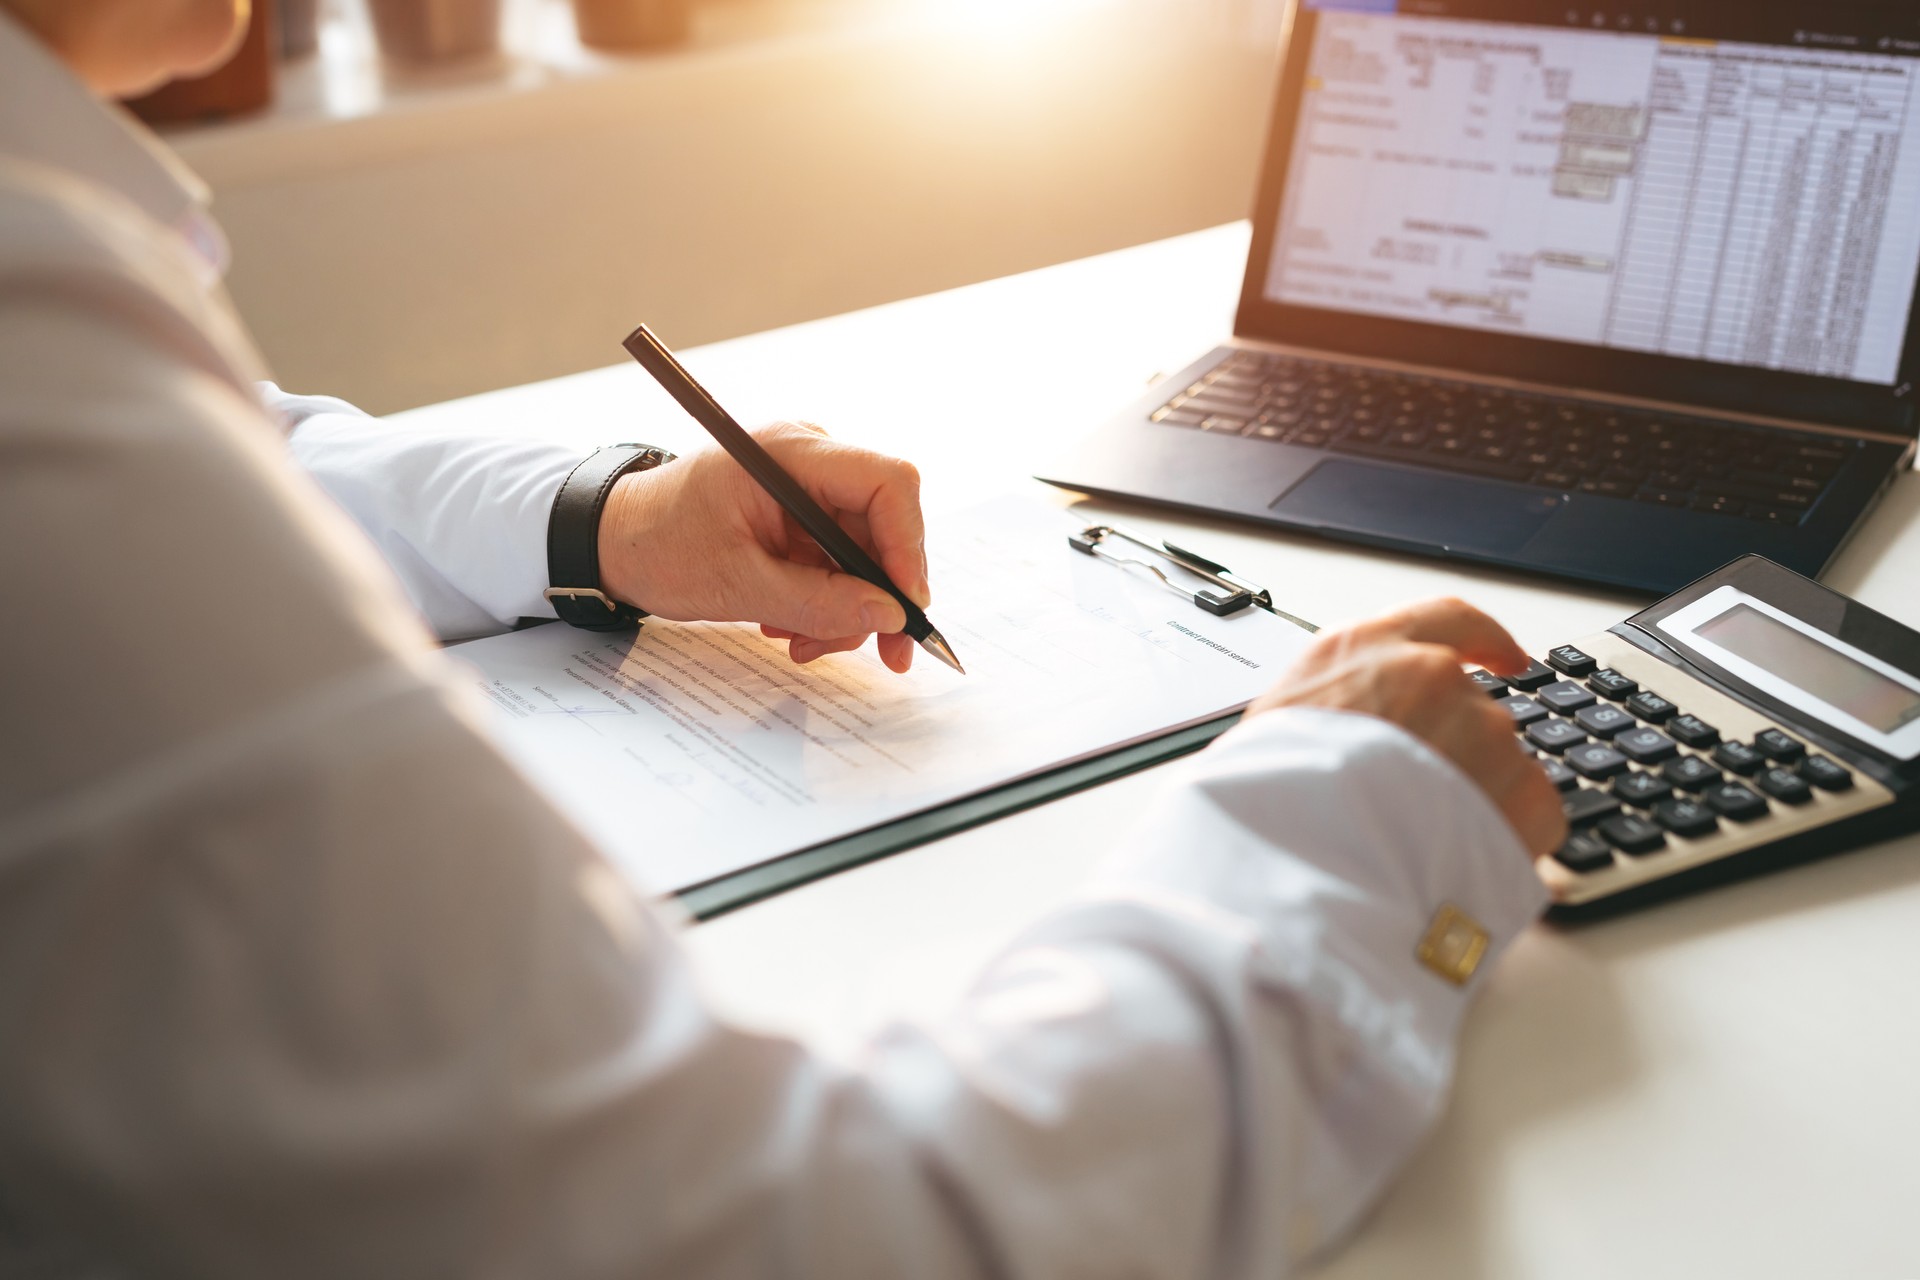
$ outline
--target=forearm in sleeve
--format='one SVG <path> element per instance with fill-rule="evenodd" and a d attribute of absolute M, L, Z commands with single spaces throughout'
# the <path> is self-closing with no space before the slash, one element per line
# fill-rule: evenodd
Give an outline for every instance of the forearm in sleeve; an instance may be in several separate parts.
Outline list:
<path fill-rule="evenodd" d="M 546 532 L 554 494 L 583 455 L 579 450 L 532 440 L 402 428 L 365 415 L 344 402 L 325 397 L 290 396 L 270 384 L 261 384 L 263 400 L 287 428 L 291 455 L 372 539 L 418 609 L 441 639 L 458 639 L 503 631 L 521 617 L 553 617 L 553 610 L 541 594 L 547 585 Z"/>

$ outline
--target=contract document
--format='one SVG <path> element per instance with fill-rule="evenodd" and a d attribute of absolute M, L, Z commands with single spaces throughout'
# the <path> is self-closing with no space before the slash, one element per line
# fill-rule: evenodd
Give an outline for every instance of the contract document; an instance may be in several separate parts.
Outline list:
<path fill-rule="evenodd" d="M 647 621 L 637 633 L 596 633 L 553 623 L 453 648 L 491 704 L 499 743 L 641 886 L 663 895 L 1237 710 L 1267 687 L 1312 636 L 1259 607 L 1216 618 L 1148 576 L 1075 552 L 1066 539 L 1085 522 L 1034 499 L 1003 498 L 928 522 L 934 617 L 970 672 L 965 677 L 922 657 L 907 676 L 887 671 L 869 647 L 798 666 L 752 625 Z"/>

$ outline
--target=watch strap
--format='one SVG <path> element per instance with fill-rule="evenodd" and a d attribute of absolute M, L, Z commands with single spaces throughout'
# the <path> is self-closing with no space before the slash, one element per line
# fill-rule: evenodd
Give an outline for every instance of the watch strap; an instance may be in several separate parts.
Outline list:
<path fill-rule="evenodd" d="M 563 481 L 553 500 L 547 533 L 548 587 L 544 593 L 560 620 L 583 629 L 609 631 L 634 627 L 645 613 L 602 592 L 598 554 L 598 529 L 606 500 L 617 480 L 631 472 L 651 469 L 675 458 L 673 454 L 653 446 L 629 443 L 603 447 L 581 461 Z"/>

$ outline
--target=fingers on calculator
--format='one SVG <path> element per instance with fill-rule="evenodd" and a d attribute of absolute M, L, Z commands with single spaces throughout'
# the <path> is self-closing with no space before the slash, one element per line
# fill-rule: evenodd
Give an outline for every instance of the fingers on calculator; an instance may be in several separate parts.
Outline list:
<path fill-rule="evenodd" d="M 1660 664 L 1649 658 L 1637 679 L 1575 644 L 1556 647 L 1515 676 L 1500 676 L 1482 669 L 1469 673 L 1474 682 L 1508 714 L 1522 750 L 1535 758 L 1561 796 L 1570 835 L 1551 858 L 1575 877 L 1590 877 L 1622 866 L 1686 852 L 1733 832 L 1757 837 L 1735 842 L 1740 848 L 1764 841 L 1767 824 L 1778 816 L 1814 803 L 1820 793 L 1838 796 L 1856 786 L 1853 772 L 1774 725 L 1748 730 L 1744 739 L 1725 735 L 1704 709 L 1689 710 L 1688 697 L 1708 700 L 1714 696 L 1675 668 L 1660 678 L 1661 688 L 1647 688 Z"/>

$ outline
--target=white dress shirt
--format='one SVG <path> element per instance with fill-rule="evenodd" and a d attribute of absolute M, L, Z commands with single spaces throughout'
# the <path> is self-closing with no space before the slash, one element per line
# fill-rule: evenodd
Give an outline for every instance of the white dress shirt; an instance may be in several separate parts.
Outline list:
<path fill-rule="evenodd" d="M 1260 716 L 1169 773 L 1157 814 L 1075 904 L 1034 924 L 941 1022 L 885 1030 L 853 1069 L 720 1022 L 705 1008 L 671 928 L 501 756 L 400 589 L 447 635 L 537 611 L 545 501 L 570 458 L 540 445 L 386 437 L 376 420 L 279 396 L 303 475 L 256 390 L 260 364 L 211 277 L 219 256 L 190 181 L 0 16 L 0 724 L 0 1276 L 329 1277 L 1276 1277 L 1348 1231 L 1442 1106 L 1464 1007 L 1543 896 L 1513 833 L 1451 765 L 1384 721 L 1305 709 Z M 1442 903 L 1458 904 L 1491 932 L 1488 962 L 1458 987 L 1416 961 L 1415 944 Z"/>

